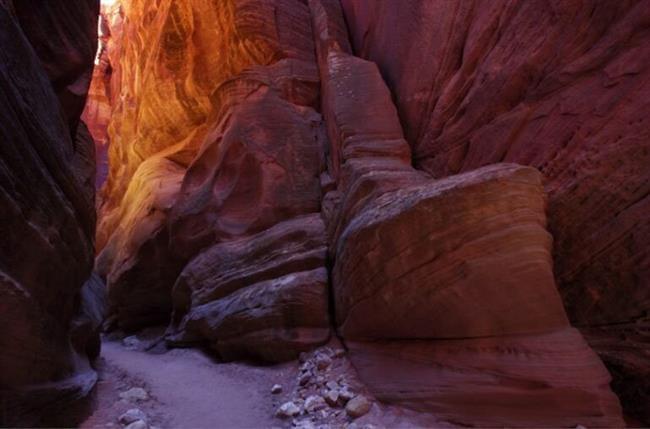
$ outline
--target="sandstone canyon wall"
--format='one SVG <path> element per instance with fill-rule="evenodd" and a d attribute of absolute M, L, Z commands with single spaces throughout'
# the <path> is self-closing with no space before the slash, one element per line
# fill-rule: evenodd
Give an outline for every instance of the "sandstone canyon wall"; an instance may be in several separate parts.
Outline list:
<path fill-rule="evenodd" d="M 90 81 L 96 44 L 96 26 L 99 4 L 95 1 L 0 2 L 0 237 L 0 349 L 0 425 L 19 426 L 66 424 L 55 418 L 67 404 L 85 396 L 95 384 L 96 376 L 88 362 L 99 354 L 98 326 L 101 320 L 103 285 L 91 273 L 93 265 L 95 222 L 94 197 L 95 158 L 93 141 L 85 125 L 79 121 Z"/>
<path fill-rule="evenodd" d="M 650 129 L 648 122 L 650 91 L 650 7 L 646 1 L 537 1 L 449 2 L 439 1 L 341 0 L 356 54 L 376 63 L 392 92 L 416 166 L 438 178 L 465 172 L 496 162 L 513 162 L 536 167 L 542 172 L 548 197 L 549 229 L 554 238 L 553 255 L 558 286 L 571 320 L 588 331 L 590 339 L 617 376 L 618 389 L 645 419 L 650 422 L 650 371 L 647 361 L 650 352 L 648 312 L 650 305 L 650 197 Z"/>
<path fill-rule="evenodd" d="M 620 404 L 609 388 L 610 375 L 569 319 L 581 324 L 633 320 L 647 309 L 647 206 L 647 132 L 642 123 L 647 106 L 643 36 L 646 16 L 635 2 L 588 14 L 559 2 L 545 20 L 541 3 L 493 2 L 488 5 L 429 1 L 247 0 L 131 0 L 103 12 L 109 35 L 93 81 L 94 95 L 86 111 L 92 133 L 110 143 L 108 179 L 100 195 L 96 269 L 108 284 L 110 324 L 128 330 L 168 321 L 167 342 L 173 346 L 207 345 L 223 359 L 256 358 L 272 362 L 287 360 L 327 340 L 333 329 L 344 341 L 361 378 L 379 400 L 427 413 L 460 426 L 622 426 Z M 529 36 L 536 44 L 516 44 Z M 609 138 L 625 128 L 625 138 Z"/>

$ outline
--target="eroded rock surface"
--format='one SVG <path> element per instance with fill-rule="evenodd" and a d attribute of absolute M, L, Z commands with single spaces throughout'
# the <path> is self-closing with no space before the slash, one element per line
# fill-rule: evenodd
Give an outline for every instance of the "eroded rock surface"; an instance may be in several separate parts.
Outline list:
<path fill-rule="evenodd" d="M 280 361 L 296 358 L 299 353 L 326 342 L 330 335 L 328 309 L 328 274 L 326 268 L 326 240 L 324 226 L 319 214 L 315 214 L 280 223 L 265 231 L 249 237 L 216 245 L 199 255 L 186 266 L 174 287 L 174 330 L 168 341 L 178 344 L 206 343 L 225 359 L 255 357 L 270 361 Z"/>
<path fill-rule="evenodd" d="M 417 166 L 438 178 L 498 162 L 512 162 L 534 166 L 542 172 L 549 197 L 549 228 L 555 239 L 556 276 L 571 318 L 579 324 L 625 322 L 636 318 L 650 307 L 649 267 L 650 261 L 648 215 L 650 182 L 650 143 L 647 119 L 650 95 L 650 44 L 646 41 L 650 10 L 645 0 L 610 3 L 566 1 L 549 6 L 544 2 L 472 1 L 455 4 L 445 2 L 342 0 L 356 54 L 377 63 L 395 97 L 397 108 Z"/>
<path fill-rule="evenodd" d="M 580 326 L 632 323 L 644 317 L 650 307 L 650 225 L 647 221 L 650 211 L 650 140 L 647 122 L 650 94 L 650 45 L 647 31 L 650 9 L 645 1 L 599 2 L 562 1 L 550 5 L 546 2 L 470 1 L 461 3 L 377 0 L 341 0 L 355 53 L 377 64 L 392 93 L 416 166 L 439 178 L 499 162 L 514 162 L 539 168 L 548 196 L 549 230 L 554 238 L 553 254 L 556 280 L 570 319 Z M 643 382 L 631 387 L 646 370 L 641 370 L 638 377 L 625 376 L 614 385 L 647 392 Z M 599 347 L 604 360 L 617 350 L 610 341 L 611 353 Z M 641 356 L 648 342 L 634 342 Z"/>
<path fill-rule="evenodd" d="M 95 277 L 89 280 L 93 261 L 93 239 L 95 223 L 93 186 L 94 164 L 92 142 L 84 128 L 78 134 L 77 127 L 89 81 L 96 35 L 92 10 L 98 6 L 96 2 L 84 1 L 73 7 L 68 2 L 54 1 L 37 7 L 31 2 L 0 2 L 0 237 L 0 346 L 3 351 L 0 357 L 0 424 L 4 426 L 65 425 L 70 423 L 59 419 L 61 409 L 88 394 L 97 379 L 90 366 L 88 358 L 96 357 L 98 350 L 97 330 L 102 316 L 102 286 Z"/>

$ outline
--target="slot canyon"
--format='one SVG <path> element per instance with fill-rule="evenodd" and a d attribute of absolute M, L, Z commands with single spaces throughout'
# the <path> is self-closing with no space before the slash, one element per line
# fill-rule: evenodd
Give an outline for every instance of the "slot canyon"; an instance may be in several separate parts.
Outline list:
<path fill-rule="evenodd" d="M 163 428 L 291 428 L 314 429 L 506 427 L 519 428 L 650 428 L 650 1 L 639 0 L 0 0 L 0 427 Z"/>

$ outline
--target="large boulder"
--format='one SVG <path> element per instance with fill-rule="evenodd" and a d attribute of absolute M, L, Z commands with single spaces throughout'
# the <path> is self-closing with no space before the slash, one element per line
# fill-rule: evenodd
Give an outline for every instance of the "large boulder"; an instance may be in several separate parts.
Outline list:
<path fill-rule="evenodd" d="M 295 358 L 299 353 L 326 342 L 329 337 L 328 294 L 328 276 L 325 268 L 327 251 L 324 225 L 318 213 L 285 221 L 255 235 L 218 244 L 206 250 L 188 263 L 174 286 L 174 315 L 167 341 L 173 345 L 208 344 L 224 359 L 253 357 L 269 361 L 280 361 Z"/>
<path fill-rule="evenodd" d="M 558 285 L 572 320 L 580 324 L 620 323 L 638 318 L 650 308 L 650 249 L 650 226 L 646 220 L 650 209 L 650 136 L 646 120 L 650 97 L 650 45 L 646 29 L 650 12 L 646 0 L 603 2 L 597 0 L 556 2 L 551 7 L 543 0 L 520 2 L 471 0 L 461 3 L 432 1 L 341 0 L 356 54 L 377 64 L 390 87 L 417 166 L 440 178 L 501 161 L 535 166 L 543 173 L 549 198 L 549 228 L 555 239 L 554 255 Z"/>
<path fill-rule="evenodd" d="M 352 351 L 350 359 L 373 394 L 384 401 L 425 412 L 450 423 L 471 426 L 499 426 L 538 427 L 585 423 L 596 426 L 622 425 L 620 405 L 607 386 L 609 374 L 576 330 L 571 329 L 554 282 L 550 235 L 546 229 L 546 204 L 541 175 L 533 168 L 510 164 L 499 164 L 439 181 L 411 167 L 411 150 L 402 133 L 397 111 L 378 68 L 371 62 L 352 56 L 337 40 L 337 9 L 328 1 L 311 0 L 321 77 L 323 115 L 327 122 L 329 142 L 328 172 L 332 182 L 323 204 L 331 241 L 333 301 L 338 331 Z M 573 379 L 561 379 L 566 371 L 575 371 Z M 549 371 L 549 361 L 559 369 Z"/>
<path fill-rule="evenodd" d="M 545 198 L 539 173 L 532 168 L 506 164 L 487 167 L 466 174 L 386 193 L 371 202 L 347 225 L 338 242 L 337 258 L 333 271 L 335 306 L 340 333 L 347 338 L 461 338 L 494 336 L 549 331 L 567 326 L 567 319 L 553 279 L 551 256 L 551 237 L 545 228 Z"/>

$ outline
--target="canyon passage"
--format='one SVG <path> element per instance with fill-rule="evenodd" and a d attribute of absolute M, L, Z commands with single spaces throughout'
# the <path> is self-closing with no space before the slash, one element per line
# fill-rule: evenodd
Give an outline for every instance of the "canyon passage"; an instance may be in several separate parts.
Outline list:
<path fill-rule="evenodd" d="M 648 427 L 650 420 L 650 4 L 645 0 L 603 1 L 281 0 L 0 0 L 0 425 L 4 427 L 165 428 L 600 427 Z"/>

